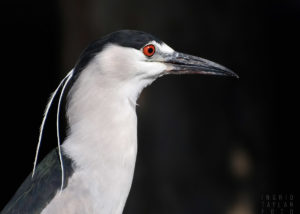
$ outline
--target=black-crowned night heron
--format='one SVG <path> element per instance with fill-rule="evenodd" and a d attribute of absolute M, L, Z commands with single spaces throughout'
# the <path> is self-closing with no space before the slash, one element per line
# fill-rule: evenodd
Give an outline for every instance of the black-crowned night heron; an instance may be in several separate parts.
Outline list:
<path fill-rule="evenodd" d="M 58 130 L 58 147 L 47 155 L 28 177 L 17 191 L 11 200 L 2 211 L 2 214 L 11 213 L 33 214 L 37 213 L 66 214 L 118 214 L 122 213 L 132 182 L 137 152 L 137 128 L 136 101 L 142 90 L 160 76 L 171 74 L 200 74 L 223 75 L 237 77 L 235 73 L 220 65 L 202 58 L 181 53 L 175 51 L 159 39 L 149 34 L 140 31 L 122 30 L 108 35 L 90 44 L 87 49 L 83 52 L 73 70 L 68 73 L 52 96 L 47 106 L 45 116 L 42 123 L 38 149 L 41 142 L 43 127 L 50 107 L 54 98 L 60 90 L 57 112 L 57 127 L 59 131 L 59 114 L 62 97 L 67 93 L 67 100 L 66 111 L 69 129 L 66 139 L 60 148 Z"/>

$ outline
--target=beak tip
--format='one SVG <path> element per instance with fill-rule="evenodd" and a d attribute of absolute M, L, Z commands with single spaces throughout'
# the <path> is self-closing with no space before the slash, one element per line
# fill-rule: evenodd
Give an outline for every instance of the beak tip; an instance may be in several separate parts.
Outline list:
<path fill-rule="evenodd" d="M 229 69 L 226 69 L 227 72 L 226 73 L 227 75 L 235 78 L 238 79 L 240 78 L 236 73 Z"/>
<path fill-rule="evenodd" d="M 241 78 L 237 75 L 237 74 L 233 72 L 232 77 L 236 78 L 237 79 Z"/>

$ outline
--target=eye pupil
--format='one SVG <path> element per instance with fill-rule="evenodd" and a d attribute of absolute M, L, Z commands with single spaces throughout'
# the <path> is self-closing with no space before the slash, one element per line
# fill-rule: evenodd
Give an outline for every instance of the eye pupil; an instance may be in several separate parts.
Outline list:
<path fill-rule="evenodd" d="M 146 56 L 150 57 L 154 55 L 155 51 L 155 46 L 151 44 L 148 45 L 147 45 L 143 48 L 143 52 Z"/>
<path fill-rule="evenodd" d="M 152 53 L 153 51 L 152 47 L 151 49 L 150 47 L 148 50 L 149 53 Z"/>

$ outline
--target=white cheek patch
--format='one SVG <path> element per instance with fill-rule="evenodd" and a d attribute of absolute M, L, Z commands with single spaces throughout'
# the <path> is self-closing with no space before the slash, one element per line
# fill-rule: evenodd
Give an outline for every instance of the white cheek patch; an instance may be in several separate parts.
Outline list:
<path fill-rule="evenodd" d="M 95 60 L 97 64 L 95 70 L 100 70 L 103 74 L 107 74 L 111 76 L 115 76 L 115 77 L 119 76 L 120 78 L 125 77 L 130 77 L 130 73 L 134 73 L 137 72 L 138 68 L 136 64 L 140 61 L 144 60 L 145 56 L 142 52 L 133 48 L 128 47 L 124 47 L 114 44 L 108 44 L 103 50 L 103 51 L 98 54 L 95 58 Z"/>
<path fill-rule="evenodd" d="M 97 56 L 97 61 L 102 63 L 106 63 L 107 61 L 111 63 L 115 63 L 117 61 L 132 61 L 140 59 L 142 59 L 143 55 L 141 52 L 133 48 L 127 47 L 123 47 L 116 44 L 108 44 L 110 45 L 106 45 L 102 52 L 100 52 Z"/>

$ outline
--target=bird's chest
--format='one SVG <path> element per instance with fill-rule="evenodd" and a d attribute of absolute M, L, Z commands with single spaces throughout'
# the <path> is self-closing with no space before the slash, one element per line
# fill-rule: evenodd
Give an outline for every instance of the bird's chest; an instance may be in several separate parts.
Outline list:
<path fill-rule="evenodd" d="M 43 212 L 43 214 L 54 213 L 79 213 L 81 214 L 86 213 L 121 214 L 131 187 L 133 176 L 137 150 L 136 115 L 132 115 L 129 112 L 125 115 L 117 115 L 105 121 L 105 117 L 103 117 L 101 123 L 90 118 L 89 123 L 81 124 L 74 133 L 74 135 L 71 134 L 64 144 L 62 149 L 76 162 L 74 173 L 68 182 L 68 184 L 61 194 L 58 193 Z M 84 133 L 79 132 L 84 129 Z"/>
<path fill-rule="evenodd" d="M 68 214 L 82 214 L 87 213 L 92 214 L 96 213 L 111 214 L 121 214 L 125 205 L 125 203 L 129 193 L 132 181 L 136 156 L 136 148 L 133 147 L 122 153 L 124 154 L 119 154 L 119 158 L 104 157 L 99 159 L 103 160 L 103 162 L 95 163 L 89 167 L 77 168 L 71 178 L 70 178 L 67 186 L 62 193 L 58 193 L 42 213 L 45 214 L 61 213 Z"/>

